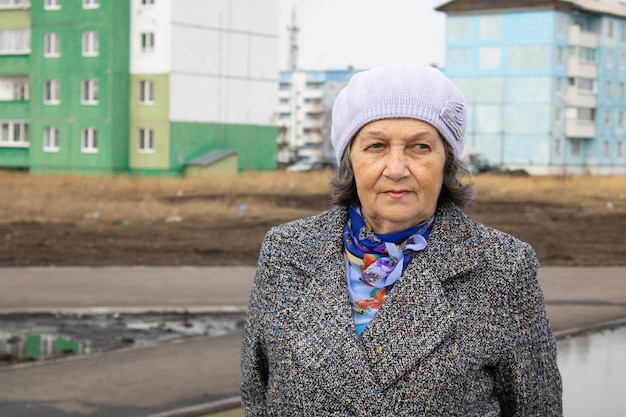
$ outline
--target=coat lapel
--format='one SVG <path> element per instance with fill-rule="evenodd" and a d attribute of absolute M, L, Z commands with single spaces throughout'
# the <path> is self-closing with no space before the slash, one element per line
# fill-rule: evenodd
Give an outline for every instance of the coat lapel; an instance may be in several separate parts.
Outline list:
<path fill-rule="evenodd" d="M 360 415 L 377 415 L 374 411 L 389 406 L 382 394 L 382 390 L 372 372 L 360 341 L 357 336 L 349 304 L 342 252 L 343 248 L 343 226 L 347 218 L 344 210 L 336 209 L 341 214 L 337 214 L 336 224 L 319 234 L 328 236 L 328 239 L 322 239 L 318 251 L 324 251 L 324 256 L 312 257 L 325 261 L 316 265 L 313 258 L 296 266 L 310 275 L 310 283 L 302 296 L 303 304 L 296 314 L 304 320 L 305 331 L 294 332 L 291 342 L 295 361 L 332 397 L 338 402 L 355 411 Z"/>
<path fill-rule="evenodd" d="M 396 284 L 380 310 L 361 336 L 366 355 L 376 379 L 384 389 L 390 387 L 410 369 L 416 366 L 421 359 L 429 355 L 453 330 L 456 317 L 447 299 L 443 284 L 447 280 L 471 269 L 476 265 L 470 256 L 471 248 L 467 243 L 472 241 L 470 234 L 465 233 L 465 222 L 459 221 L 458 216 L 465 217 L 459 210 L 451 208 L 443 208 L 439 212 L 425 250 L 419 253 L 406 268 L 402 277 Z"/>
<path fill-rule="evenodd" d="M 444 282 L 473 268 L 475 264 L 471 256 L 473 237 L 462 212 L 452 206 L 440 209 L 427 247 L 407 267 L 401 279 L 397 282 L 381 309 L 361 337 L 357 337 L 349 305 L 342 251 L 343 247 L 342 234 L 347 215 L 345 210 L 335 209 L 330 216 L 331 220 L 319 234 L 322 238 L 309 251 L 314 250 L 319 255 L 303 260 L 300 252 L 304 248 L 292 247 L 295 266 L 309 276 L 310 283 L 302 296 L 303 303 L 297 314 L 301 318 L 304 331 L 295 332 L 292 338 L 294 360 L 336 400 L 362 415 L 377 415 L 376 410 L 392 410 L 383 392 L 437 347 L 453 331 L 456 318 L 444 291 Z"/>

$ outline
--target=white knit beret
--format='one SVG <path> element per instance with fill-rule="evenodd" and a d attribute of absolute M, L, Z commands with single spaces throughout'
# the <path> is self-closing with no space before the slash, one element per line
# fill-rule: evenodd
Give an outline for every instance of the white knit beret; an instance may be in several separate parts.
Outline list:
<path fill-rule="evenodd" d="M 465 98 L 459 89 L 438 69 L 422 65 L 394 64 L 374 68 L 355 74 L 337 97 L 334 103 L 332 113 L 331 140 L 335 150 L 338 165 L 348 144 L 361 128 L 372 121 L 391 118 L 411 118 L 424 121 L 432 125 L 452 147 L 459 158 L 462 154 L 465 141 L 466 121 L 466 113 Z"/>

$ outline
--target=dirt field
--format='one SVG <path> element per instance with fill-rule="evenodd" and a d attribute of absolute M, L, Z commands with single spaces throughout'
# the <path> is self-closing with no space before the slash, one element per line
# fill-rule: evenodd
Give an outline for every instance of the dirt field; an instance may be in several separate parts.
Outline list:
<path fill-rule="evenodd" d="M 255 265 L 262 238 L 269 227 L 293 219 L 315 214 L 328 208 L 327 186 L 330 172 L 294 173 L 246 173 L 230 178 L 195 179 L 133 178 L 126 177 L 102 178 L 75 176 L 58 176 L 44 177 L 12 172 L 0 172 L 0 266 L 40 266 L 181 265 Z M 478 189 L 476 200 L 466 211 L 476 219 L 517 236 L 534 246 L 543 265 L 626 265 L 626 177 L 509 177 L 502 175 L 483 175 L 472 178 Z"/>

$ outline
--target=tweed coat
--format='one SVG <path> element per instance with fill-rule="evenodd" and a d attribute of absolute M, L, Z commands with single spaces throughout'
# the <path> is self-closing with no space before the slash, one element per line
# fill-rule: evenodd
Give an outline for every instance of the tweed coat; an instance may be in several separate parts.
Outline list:
<path fill-rule="evenodd" d="M 242 344 L 241 381 L 242 408 L 247 416 L 562 416 L 561 382 L 556 360 L 556 346 L 545 312 L 542 293 L 536 279 L 537 257 L 530 246 L 502 232 L 473 221 L 454 205 L 439 207 L 427 248 L 415 256 L 391 291 L 382 307 L 361 336 L 357 336 L 348 301 L 342 235 L 348 210 L 338 207 L 316 216 L 291 222 L 271 229 L 264 239 L 252 291 Z"/>

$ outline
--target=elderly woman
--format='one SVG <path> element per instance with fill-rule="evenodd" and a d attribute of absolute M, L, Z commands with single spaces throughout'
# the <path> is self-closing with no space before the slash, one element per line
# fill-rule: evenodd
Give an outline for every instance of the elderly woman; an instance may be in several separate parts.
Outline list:
<path fill-rule="evenodd" d="M 463 95 L 439 70 L 425 66 L 390 65 L 356 74 L 334 102 L 331 136 L 340 165 L 331 183 L 331 198 L 335 207 L 317 216 L 295 221 L 270 229 L 263 243 L 251 297 L 242 348 L 242 404 L 245 416 L 561 416 L 561 379 L 556 364 L 556 350 L 536 276 L 538 262 L 532 247 L 506 234 L 472 220 L 460 210 L 473 198 L 473 188 L 462 181 L 465 170 L 460 158 L 465 141 L 466 111 Z"/>

